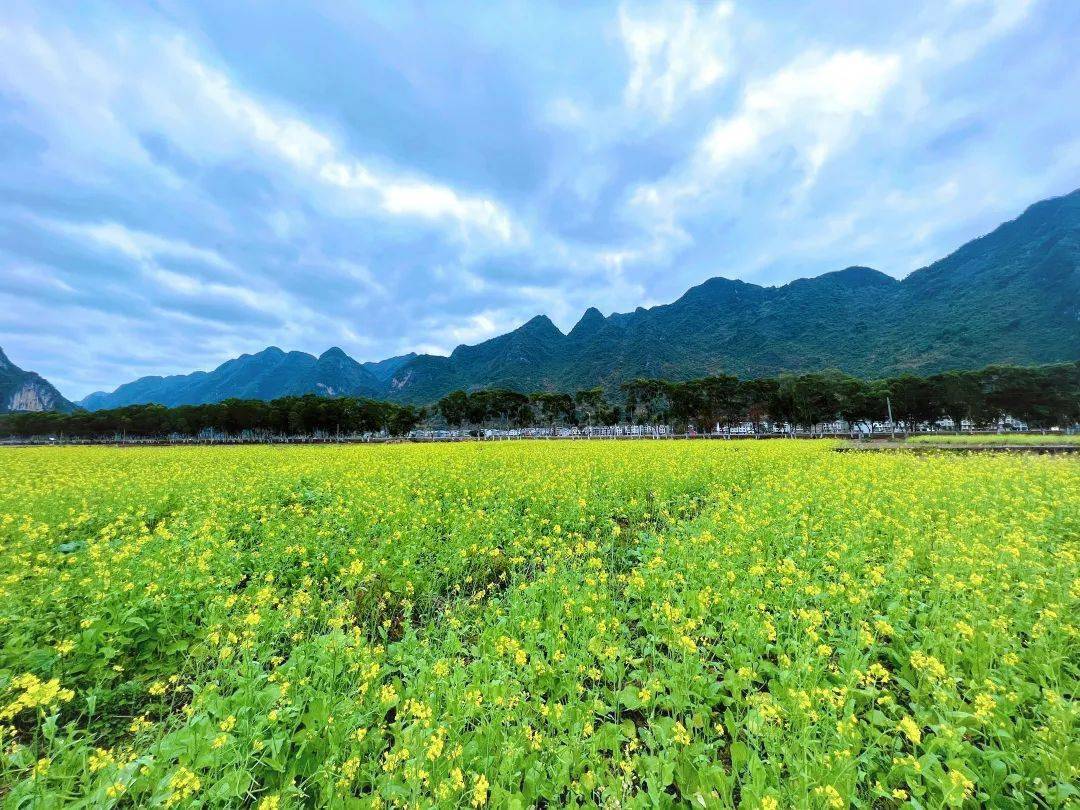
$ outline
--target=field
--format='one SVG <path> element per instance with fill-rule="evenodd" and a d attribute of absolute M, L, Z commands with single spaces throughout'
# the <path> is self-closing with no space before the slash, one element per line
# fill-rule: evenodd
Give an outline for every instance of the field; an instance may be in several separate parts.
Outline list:
<path fill-rule="evenodd" d="M 908 443 L 916 444 L 967 445 L 1043 446 L 1048 445 L 1080 445 L 1080 435 L 1072 435 L 1057 433 L 1043 435 L 1027 434 L 927 434 L 912 436 L 907 439 Z"/>
<path fill-rule="evenodd" d="M 654 441 L 312 447 L 8 449 L 0 452 L 0 794 L 8 806 L 496 807 L 555 806 L 842 807 L 1076 806 L 1080 559 L 1080 463 L 1065 457 L 835 453 L 831 442 L 672 442 Z"/>

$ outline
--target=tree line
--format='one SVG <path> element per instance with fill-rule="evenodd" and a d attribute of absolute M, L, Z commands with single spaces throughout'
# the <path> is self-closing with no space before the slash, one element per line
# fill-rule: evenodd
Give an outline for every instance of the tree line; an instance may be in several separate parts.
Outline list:
<path fill-rule="evenodd" d="M 640 378 L 620 385 L 621 403 L 611 403 L 602 388 L 527 394 L 505 389 L 451 392 L 429 409 L 363 398 L 326 398 L 312 394 L 268 400 L 227 399 L 219 403 L 173 407 L 149 404 L 89 412 L 23 412 L 0 415 L 0 435 L 23 437 L 55 435 L 77 438 L 196 436 L 212 431 L 234 435 L 246 432 L 287 435 L 379 433 L 403 436 L 422 424 L 475 429 L 633 424 L 667 424 L 679 430 L 709 430 L 751 423 L 758 432 L 788 424 L 812 431 L 824 423 L 843 420 L 855 426 L 886 422 L 890 402 L 894 422 L 908 430 L 949 417 L 956 426 L 964 422 L 989 428 L 1008 415 L 1036 429 L 1080 423 L 1080 362 L 1033 367 L 995 365 L 977 371 L 953 371 L 924 377 L 905 375 L 868 381 L 835 371 L 742 380 L 726 374 L 685 381 Z"/>
<path fill-rule="evenodd" d="M 438 401 L 434 409 L 452 429 L 467 426 L 477 428 L 497 427 L 508 428 L 521 428 L 542 425 L 613 425 L 622 421 L 622 408 L 607 402 L 603 390 L 598 387 L 580 390 L 575 393 L 541 392 L 526 394 L 507 389 L 485 389 L 472 392 L 454 391 Z"/>
<path fill-rule="evenodd" d="M 20 412 L 0 416 L 0 434 L 24 437 L 55 435 L 92 439 L 121 435 L 134 437 L 195 436 L 211 431 L 228 434 L 240 434 L 246 431 L 279 435 L 311 435 L 317 433 L 386 433 L 392 435 L 404 435 L 416 427 L 424 415 L 422 411 L 412 406 L 362 398 L 327 398 L 310 394 L 269 400 L 228 399 L 219 403 L 170 407 L 154 404 L 133 405 L 114 409 L 68 413 L 50 412 Z"/>
<path fill-rule="evenodd" d="M 684 381 L 636 379 L 621 385 L 622 404 L 611 404 L 600 387 L 570 393 L 540 393 L 528 395 L 506 389 L 488 389 L 474 392 L 456 391 L 437 401 L 436 409 L 449 426 L 524 428 L 539 425 L 667 424 L 683 430 L 692 428 L 703 431 L 751 423 L 758 430 L 785 424 L 811 430 L 824 423 L 842 420 L 857 426 L 888 421 L 890 403 L 893 421 L 908 430 L 949 417 L 957 427 L 965 421 L 980 427 L 993 426 L 1007 415 L 1037 429 L 1080 423 L 1080 362 L 1034 367 L 996 365 L 973 371 L 954 371 L 928 376 L 903 375 L 877 380 L 865 380 L 835 371 L 742 380 L 734 376 L 720 375 Z"/>

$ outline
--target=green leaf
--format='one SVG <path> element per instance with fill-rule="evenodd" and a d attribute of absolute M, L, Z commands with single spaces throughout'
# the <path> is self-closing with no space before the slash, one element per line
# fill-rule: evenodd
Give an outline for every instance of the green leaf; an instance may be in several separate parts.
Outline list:
<path fill-rule="evenodd" d="M 740 741 L 736 741 L 731 744 L 729 751 L 733 767 L 738 768 L 742 768 L 748 760 L 749 750 L 745 743 Z"/>

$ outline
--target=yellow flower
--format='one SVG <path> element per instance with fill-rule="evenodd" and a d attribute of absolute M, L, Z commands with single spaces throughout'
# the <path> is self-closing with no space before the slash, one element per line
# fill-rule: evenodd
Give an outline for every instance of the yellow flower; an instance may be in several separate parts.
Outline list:
<path fill-rule="evenodd" d="M 996 698 L 992 695 L 987 693 L 983 693 L 976 696 L 974 703 L 976 709 L 975 716 L 981 720 L 985 720 L 989 718 L 996 706 Z"/>
<path fill-rule="evenodd" d="M 201 782 L 193 772 L 184 766 L 180 766 L 169 779 L 168 785 L 171 791 L 165 802 L 166 806 L 171 807 L 181 802 L 201 789 Z"/>
<path fill-rule="evenodd" d="M 486 804 L 488 795 L 489 783 L 486 777 L 482 774 L 478 774 L 475 779 L 470 802 L 473 807 L 480 807 Z"/>
<path fill-rule="evenodd" d="M 909 716 L 904 716 L 899 723 L 898 728 L 913 744 L 918 745 L 921 741 L 922 735 L 921 730 L 914 720 Z"/>
<path fill-rule="evenodd" d="M 441 755 L 444 748 L 446 732 L 445 728 L 439 727 L 430 739 L 426 752 L 426 758 L 432 762 L 438 759 Z"/>
<path fill-rule="evenodd" d="M 95 773 L 109 766 L 115 761 L 113 755 L 108 749 L 98 748 L 89 756 L 88 765 L 91 773 Z"/>
<path fill-rule="evenodd" d="M 830 785 L 815 788 L 814 793 L 823 797 L 826 805 L 834 810 L 842 810 L 845 806 L 845 802 L 835 787 Z"/>
<path fill-rule="evenodd" d="M 970 797 L 973 792 L 974 784 L 963 772 L 957 769 L 953 769 L 949 771 L 949 778 L 953 785 L 962 789 L 965 798 Z"/>
<path fill-rule="evenodd" d="M 74 694 L 73 690 L 61 688 L 58 677 L 43 682 L 31 672 L 15 677 L 9 686 L 22 693 L 0 711 L 0 720 L 10 720 L 25 709 L 48 708 L 72 700 Z"/>
<path fill-rule="evenodd" d="M 915 650 L 910 657 L 910 662 L 913 668 L 937 680 L 943 680 L 947 677 L 947 672 L 943 664 L 937 659 L 919 650 Z"/>
<path fill-rule="evenodd" d="M 676 742 L 684 746 L 690 745 L 692 740 L 690 734 L 682 723 L 677 721 L 674 725 L 673 730 L 673 737 Z"/>

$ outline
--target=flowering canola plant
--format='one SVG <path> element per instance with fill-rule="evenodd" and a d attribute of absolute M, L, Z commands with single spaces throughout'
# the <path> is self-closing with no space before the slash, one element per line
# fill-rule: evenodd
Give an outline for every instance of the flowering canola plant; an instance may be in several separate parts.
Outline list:
<path fill-rule="evenodd" d="M 534 805 L 628 807 L 879 807 L 1076 806 L 1079 753 L 1077 734 L 1080 464 L 1066 457 L 835 452 L 831 442 L 533 442 L 420 446 L 4 449 L 0 455 L 0 798 L 18 807 L 521 807 Z"/>

